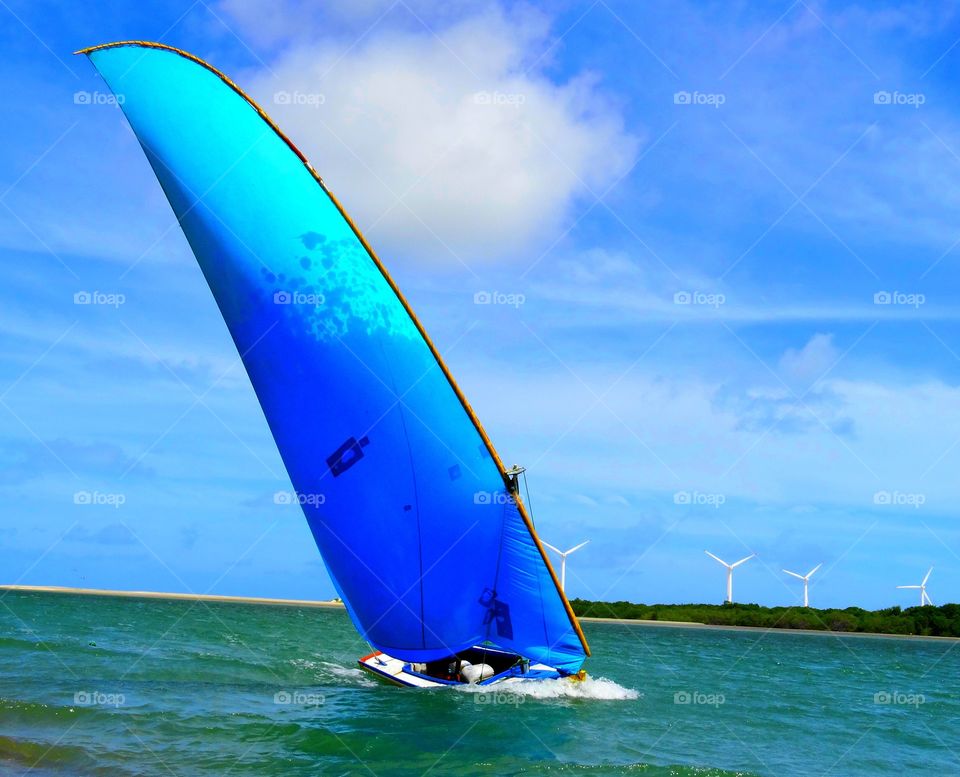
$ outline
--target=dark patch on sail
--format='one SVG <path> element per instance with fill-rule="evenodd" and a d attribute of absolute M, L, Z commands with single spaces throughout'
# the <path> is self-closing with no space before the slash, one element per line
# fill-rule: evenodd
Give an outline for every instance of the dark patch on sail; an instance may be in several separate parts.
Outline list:
<path fill-rule="evenodd" d="M 304 246 L 309 250 L 314 250 L 317 246 L 326 242 L 327 238 L 322 234 L 315 232 L 307 232 L 299 236 Z"/>
<path fill-rule="evenodd" d="M 484 618 L 483 625 L 488 625 L 495 621 L 498 636 L 507 639 L 513 640 L 513 631 L 509 605 L 498 599 L 496 591 L 486 588 L 480 598 L 479 603 L 488 609 Z"/>
<path fill-rule="evenodd" d="M 455 464 L 448 469 L 448 473 L 451 480 L 456 480 L 460 478 L 462 473 L 459 465 Z"/>
<path fill-rule="evenodd" d="M 491 455 L 485 444 L 481 443 L 478 447 L 479 453 L 480 451 L 481 458 L 487 458 Z"/>
<path fill-rule="evenodd" d="M 348 438 L 333 454 L 326 459 L 329 468 L 332 475 L 336 477 L 346 471 L 364 457 L 363 448 L 369 443 L 369 439 L 365 436 L 358 441 L 353 437 Z"/>

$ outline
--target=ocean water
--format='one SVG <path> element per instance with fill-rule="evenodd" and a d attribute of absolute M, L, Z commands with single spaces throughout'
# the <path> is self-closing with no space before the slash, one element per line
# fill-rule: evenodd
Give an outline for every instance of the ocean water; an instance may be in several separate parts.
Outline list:
<path fill-rule="evenodd" d="M 490 694 L 453 689 L 419 691 L 382 685 L 354 667 L 367 649 L 341 610 L 8 592 L 0 597 L 0 774 L 139 775 L 276 775 L 353 774 L 376 775 L 811 775 L 960 774 L 960 651 L 953 642 L 825 636 L 590 623 L 584 626 L 595 656 L 586 663 L 591 679 L 580 685 L 558 680 Z"/>

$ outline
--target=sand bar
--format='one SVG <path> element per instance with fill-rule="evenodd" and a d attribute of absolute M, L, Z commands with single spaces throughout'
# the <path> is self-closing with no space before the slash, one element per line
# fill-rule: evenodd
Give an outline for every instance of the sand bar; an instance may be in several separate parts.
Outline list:
<path fill-rule="evenodd" d="M 14 591 L 120 597 L 148 599 L 224 602 L 228 603 L 337 608 L 343 608 L 343 603 L 337 600 L 313 601 L 309 600 L 281 599 L 258 597 L 245 597 L 205 594 L 135 591 L 79 588 L 52 586 L 0 585 L 0 591 Z"/>

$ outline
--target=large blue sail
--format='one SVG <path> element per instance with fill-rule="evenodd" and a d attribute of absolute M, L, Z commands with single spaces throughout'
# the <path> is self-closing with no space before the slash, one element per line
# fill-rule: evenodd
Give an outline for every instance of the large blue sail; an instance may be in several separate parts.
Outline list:
<path fill-rule="evenodd" d="M 486 641 L 572 673 L 580 667 L 589 650 L 521 502 L 510 494 L 503 466 L 425 333 L 376 256 L 308 162 L 261 110 L 221 73 L 185 52 L 149 42 L 125 42 L 84 50 L 120 101 L 195 254 L 241 356 L 296 491 L 303 495 L 322 494 L 324 498 L 302 499 L 303 510 L 329 572 L 358 631 L 375 647 L 403 660 L 430 661 Z"/>

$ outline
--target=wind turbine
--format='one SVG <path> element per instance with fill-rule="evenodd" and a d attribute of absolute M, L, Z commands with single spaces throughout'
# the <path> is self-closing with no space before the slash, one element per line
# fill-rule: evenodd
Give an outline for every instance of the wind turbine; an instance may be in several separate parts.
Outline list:
<path fill-rule="evenodd" d="M 756 556 L 755 553 L 736 562 L 729 564 L 708 551 L 703 551 L 709 556 L 727 568 L 727 589 L 726 602 L 732 603 L 732 585 L 733 569 Z"/>
<path fill-rule="evenodd" d="M 578 550 L 590 542 L 590 539 L 566 551 L 561 551 L 556 547 L 546 542 L 541 539 L 542 544 L 559 555 L 561 559 L 561 588 L 565 593 L 565 569 L 567 556 Z"/>
<path fill-rule="evenodd" d="M 926 585 L 932 572 L 933 568 L 931 566 L 920 585 L 905 585 L 897 586 L 898 589 L 920 589 L 920 606 L 929 605 L 933 605 L 932 601 L 926 592 Z"/>
<path fill-rule="evenodd" d="M 794 572 L 785 569 L 781 570 L 785 573 L 803 581 L 804 586 L 803 589 L 804 594 L 803 597 L 803 607 L 809 607 L 808 584 L 809 579 L 823 564 L 819 564 L 804 576 Z"/>

